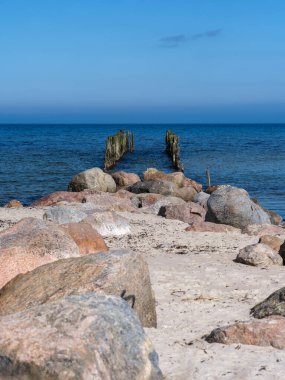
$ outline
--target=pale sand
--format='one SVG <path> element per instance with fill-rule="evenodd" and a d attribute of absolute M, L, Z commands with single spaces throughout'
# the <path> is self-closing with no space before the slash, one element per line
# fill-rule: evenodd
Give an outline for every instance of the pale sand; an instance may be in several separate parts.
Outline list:
<path fill-rule="evenodd" d="M 146 214 L 120 213 L 131 221 L 132 234 L 126 236 L 105 239 L 110 247 L 122 247 L 140 251 L 144 254 L 149 264 L 152 282 L 157 301 L 158 329 L 146 329 L 160 357 L 160 366 L 166 379 L 197 379 L 201 380 L 212 379 L 285 379 L 285 352 L 274 348 L 237 345 L 228 346 L 217 344 L 208 344 L 202 337 L 214 328 L 232 323 L 238 320 L 248 320 L 250 308 L 276 290 L 284 286 L 284 267 L 273 267 L 266 269 L 255 268 L 233 262 L 240 248 L 257 241 L 257 238 L 239 234 L 193 233 L 184 231 L 188 224 Z M 14 210 L 0 209 L 0 220 L 15 222 L 25 216 L 42 217 L 43 211 L 34 209 Z"/>

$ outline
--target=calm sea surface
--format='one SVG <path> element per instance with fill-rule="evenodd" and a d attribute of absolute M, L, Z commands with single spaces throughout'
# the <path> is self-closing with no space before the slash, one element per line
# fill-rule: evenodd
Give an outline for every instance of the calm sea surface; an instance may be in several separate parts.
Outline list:
<path fill-rule="evenodd" d="M 285 218 L 285 125 L 126 125 L 0 125 L 0 206 L 14 198 L 28 204 L 37 198 L 58 190 L 65 190 L 72 176 L 83 170 L 103 165 L 105 138 L 123 128 L 135 132 L 135 153 L 127 155 L 117 166 L 115 170 L 125 170 L 140 174 L 149 167 L 154 167 L 168 172 L 172 171 L 170 161 L 165 152 L 164 139 L 166 129 L 170 129 L 178 133 L 180 137 L 182 159 L 184 163 L 186 175 L 204 184 L 206 180 L 205 173 L 206 168 L 211 169 L 212 183 L 221 184 L 225 183 L 244 188 L 254 197 L 258 198 L 265 207 L 278 212 Z"/>

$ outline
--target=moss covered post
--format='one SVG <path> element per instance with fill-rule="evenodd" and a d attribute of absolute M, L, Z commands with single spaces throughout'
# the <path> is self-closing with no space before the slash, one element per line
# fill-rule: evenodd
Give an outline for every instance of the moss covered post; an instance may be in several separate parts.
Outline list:
<path fill-rule="evenodd" d="M 114 135 L 107 138 L 106 144 L 105 155 L 104 166 L 104 170 L 107 171 L 115 166 L 116 162 L 120 160 L 128 151 L 133 152 L 134 148 L 134 138 L 133 133 L 121 130 Z"/>
<path fill-rule="evenodd" d="M 166 133 L 166 139 L 165 137 L 166 146 L 166 150 L 170 157 L 172 161 L 172 163 L 175 169 L 179 171 L 184 172 L 184 167 L 181 161 L 180 156 L 180 150 L 179 139 L 178 135 L 169 130 Z"/>

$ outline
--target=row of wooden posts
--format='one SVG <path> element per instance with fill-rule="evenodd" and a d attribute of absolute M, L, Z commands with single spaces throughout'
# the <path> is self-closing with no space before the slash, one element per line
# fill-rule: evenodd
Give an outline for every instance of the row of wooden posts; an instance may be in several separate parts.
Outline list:
<path fill-rule="evenodd" d="M 117 161 L 118 161 L 128 152 L 134 152 L 134 136 L 133 132 L 125 131 L 126 130 L 121 130 L 114 135 L 107 138 L 106 144 L 105 155 L 104 169 L 107 173 L 107 171 L 115 166 Z M 167 129 L 165 139 L 166 151 L 170 157 L 173 166 L 177 171 L 184 172 L 184 166 L 181 160 L 180 155 L 180 151 L 179 136 L 173 132 Z M 206 171 L 207 185 L 210 186 L 211 184 L 210 172 L 208 168 Z"/>
<path fill-rule="evenodd" d="M 107 171 L 115 166 L 117 161 L 118 161 L 128 152 L 134 152 L 134 135 L 132 132 L 121 130 L 114 135 L 107 138 L 106 144 L 104 165 L 104 169 L 107 173 Z M 166 145 L 166 150 L 172 161 L 173 167 L 177 170 L 183 172 L 184 168 L 180 158 L 180 152 L 179 139 L 178 135 L 169 130 L 166 133 L 165 141 Z"/>

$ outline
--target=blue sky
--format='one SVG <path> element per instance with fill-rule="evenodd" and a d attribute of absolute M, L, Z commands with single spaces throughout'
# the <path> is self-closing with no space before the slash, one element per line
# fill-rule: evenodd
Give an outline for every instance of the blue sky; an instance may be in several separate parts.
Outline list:
<path fill-rule="evenodd" d="M 13 122 L 87 122 L 109 123 L 124 122 L 285 122 L 285 0 L 83 0 L 0 0 L 0 123 Z"/>

